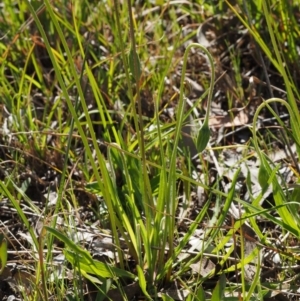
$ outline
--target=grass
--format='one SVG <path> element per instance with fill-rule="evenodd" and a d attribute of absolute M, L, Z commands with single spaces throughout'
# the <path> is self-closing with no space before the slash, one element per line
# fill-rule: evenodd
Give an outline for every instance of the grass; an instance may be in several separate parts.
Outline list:
<path fill-rule="evenodd" d="M 72 2 L 27 1 L 12 6 L 9 1 L 3 1 L 1 33 L 0 83 L 1 106 L 0 205 L 4 209 L 1 216 L 0 257 L 1 281 L 7 281 L 13 262 L 21 262 L 24 269 L 32 275 L 30 281 L 20 272 L 9 283 L 12 292 L 25 300 L 105 300 L 133 300 L 138 297 L 156 300 L 182 300 L 181 293 L 186 300 L 264 300 L 289 280 L 298 285 L 297 272 L 299 253 L 292 248 L 299 235 L 298 191 L 299 173 L 297 163 L 300 147 L 297 75 L 299 71 L 296 36 L 290 34 L 291 28 L 300 29 L 292 9 L 281 11 L 281 4 L 271 5 L 267 2 L 255 1 L 250 5 L 239 0 L 235 7 L 225 1 L 217 6 L 211 1 L 153 3 L 135 4 L 131 14 L 131 1 L 121 4 L 116 0 L 105 3 L 83 0 Z M 217 144 L 210 124 L 216 106 L 223 112 L 230 111 L 229 139 L 224 134 Z M 285 159 L 289 164 L 289 173 L 280 172 L 286 164 L 283 160 L 273 162 L 270 158 L 273 151 L 272 145 L 279 142 L 291 146 Z M 246 129 L 250 139 L 239 139 L 238 127 L 232 122 L 238 110 L 250 116 Z M 196 43 L 198 26 L 203 22 L 209 25 L 206 34 L 209 50 Z M 277 132 L 270 128 L 261 136 L 258 118 L 275 117 Z M 281 269 L 276 271 L 274 260 L 264 256 L 261 250 L 279 253 Z M 280 115 L 288 110 L 289 123 L 282 121 Z M 227 30 L 239 38 L 239 42 L 230 40 Z M 286 94 L 280 95 L 271 86 L 285 90 Z M 184 137 L 182 127 L 189 128 L 193 127 Z M 23 258 L 18 255 L 20 250 L 27 251 Z M 15 219 L 22 225 L 17 232 Z M 232 86 L 224 81 L 231 78 Z M 296 153 L 290 152 L 295 143 Z M 292 50 L 286 51 L 286 42 Z M 237 189 L 242 185 L 246 191 Z"/>

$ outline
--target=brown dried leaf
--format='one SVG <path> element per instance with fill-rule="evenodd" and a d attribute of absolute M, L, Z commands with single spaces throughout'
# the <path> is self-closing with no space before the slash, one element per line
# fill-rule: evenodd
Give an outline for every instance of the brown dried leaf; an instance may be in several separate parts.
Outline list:
<path fill-rule="evenodd" d="M 214 116 L 209 119 L 209 126 L 217 127 L 227 127 L 242 126 L 248 123 L 249 118 L 248 117 L 244 111 L 240 111 L 234 118 L 235 119 L 231 120 L 231 116 L 229 114 L 225 116 Z"/>
<path fill-rule="evenodd" d="M 194 272 L 199 274 L 204 277 L 210 273 L 211 273 L 212 270 L 215 269 L 215 265 L 210 259 L 206 258 L 202 258 L 199 262 L 200 263 L 191 264 L 191 267 Z"/>

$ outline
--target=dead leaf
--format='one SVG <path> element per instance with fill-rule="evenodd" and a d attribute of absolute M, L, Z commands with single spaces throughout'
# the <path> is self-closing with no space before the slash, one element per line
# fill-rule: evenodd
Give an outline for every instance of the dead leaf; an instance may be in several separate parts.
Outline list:
<path fill-rule="evenodd" d="M 216 127 L 216 128 L 221 127 L 233 127 L 242 126 L 248 123 L 249 118 L 248 117 L 244 111 L 240 111 L 234 118 L 235 119 L 231 120 L 231 116 L 228 114 L 225 116 L 214 116 L 209 119 L 209 126 Z"/>
<path fill-rule="evenodd" d="M 215 269 L 215 265 L 210 259 L 206 258 L 203 257 L 198 263 L 192 264 L 191 263 L 191 268 L 194 272 L 199 274 L 204 277 L 210 273 L 211 273 L 212 270 Z"/>

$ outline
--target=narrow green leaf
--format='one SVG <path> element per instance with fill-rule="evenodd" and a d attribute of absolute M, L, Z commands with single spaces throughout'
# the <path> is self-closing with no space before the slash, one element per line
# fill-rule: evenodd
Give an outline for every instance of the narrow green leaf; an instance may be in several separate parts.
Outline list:
<path fill-rule="evenodd" d="M 201 285 L 196 292 L 196 300 L 201 301 L 206 301 L 205 297 L 205 293 L 203 288 Z"/>
<path fill-rule="evenodd" d="M 299 220 L 298 215 L 294 216 L 294 212 L 291 210 L 289 206 L 290 200 L 288 200 L 283 190 L 276 177 L 274 177 L 272 182 L 273 190 L 273 195 L 276 206 L 285 205 L 278 209 L 278 212 L 283 222 L 284 222 L 290 226 L 294 231 L 297 231 L 297 237 L 299 237 L 300 231 L 300 229 L 297 223 L 298 218 Z"/>
<path fill-rule="evenodd" d="M 63 234 L 55 229 L 47 226 L 44 226 L 45 229 L 56 237 L 60 240 L 65 243 L 66 246 L 78 255 L 81 255 L 86 261 L 87 262 L 92 263 L 93 260 L 91 256 L 87 251 L 83 249 L 78 245 L 71 240 Z"/>
<path fill-rule="evenodd" d="M 207 122 L 204 122 L 204 123 L 201 128 L 198 135 L 196 143 L 196 146 L 198 153 L 201 153 L 206 147 L 209 141 L 210 137 L 210 130 Z"/>
<path fill-rule="evenodd" d="M 128 56 L 128 59 L 130 71 L 134 77 L 136 81 L 139 81 L 141 74 L 141 67 L 140 60 L 137 53 L 135 52 L 131 49 Z M 137 73 L 136 75 L 135 69 L 135 65 L 136 64 L 137 69 Z"/>
<path fill-rule="evenodd" d="M 225 274 L 222 274 L 220 277 L 219 281 L 218 281 L 216 286 L 213 291 L 211 301 L 220 301 L 224 300 L 224 293 L 226 285 L 226 279 Z"/>
<path fill-rule="evenodd" d="M 146 297 L 150 300 L 152 300 L 151 296 L 148 293 L 146 288 L 147 284 L 146 286 L 146 281 L 142 268 L 138 265 L 135 267 L 137 268 L 139 284 L 142 291 Z"/>
<path fill-rule="evenodd" d="M 92 274 L 102 278 L 103 278 L 126 277 L 134 279 L 136 276 L 128 271 L 117 268 L 114 267 L 102 262 L 93 259 L 92 262 L 86 262 L 84 258 L 73 252 L 65 249 L 64 254 L 67 260 L 74 266 L 79 265 L 81 273 L 83 271 L 86 273 Z"/>
<path fill-rule="evenodd" d="M 247 217 L 249 217 L 259 215 L 265 216 L 268 220 L 272 221 L 274 224 L 278 225 L 287 231 L 292 233 L 294 236 L 299 237 L 299 233 L 296 226 L 296 228 L 291 227 L 291 226 L 280 219 L 279 219 L 268 213 L 268 211 L 275 210 L 279 210 L 279 209 L 287 206 L 289 204 L 283 204 L 270 208 L 263 210 L 259 206 L 259 205 L 254 206 L 251 204 L 247 202 L 240 200 L 238 201 L 245 207 L 249 209 L 253 213 Z"/>
<path fill-rule="evenodd" d="M 260 268 L 261 261 L 260 254 L 260 250 L 258 250 L 257 253 L 257 258 L 256 262 L 257 262 L 256 268 L 256 272 L 253 279 L 250 287 L 247 293 L 247 296 L 245 297 L 245 301 L 249 301 L 254 294 L 255 289 L 258 287 L 260 287 L 260 283 L 261 267 Z"/>
<path fill-rule="evenodd" d="M 266 168 L 265 163 L 263 158 L 261 156 L 261 162 L 258 173 L 258 181 L 261 187 L 263 192 L 268 188 L 268 184 L 269 174 Z"/>
<path fill-rule="evenodd" d="M 83 249 L 72 241 L 67 237 L 55 229 L 45 226 L 45 229 L 59 239 L 65 243 L 70 250 L 65 249 L 64 253 L 68 261 L 69 261 L 75 266 L 79 264 L 81 271 L 99 276 L 104 278 L 123 277 L 135 278 L 135 275 L 131 273 L 121 269 L 119 269 L 109 265 L 93 259 L 90 254 L 90 253 Z"/>
<path fill-rule="evenodd" d="M 7 261 L 7 240 L 5 239 L 3 234 L 0 234 L 0 276 L 3 271 L 6 265 Z"/>

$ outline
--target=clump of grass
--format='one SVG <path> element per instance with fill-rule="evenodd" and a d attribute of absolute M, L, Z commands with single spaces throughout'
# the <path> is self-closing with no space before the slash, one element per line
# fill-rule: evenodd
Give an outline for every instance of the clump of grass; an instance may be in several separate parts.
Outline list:
<path fill-rule="evenodd" d="M 172 300 L 166 288 L 176 284 L 186 296 L 187 300 L 256 299 L 262 300 L 271 289 L 264 290 L 260 279 L 262 268 L 259 244 L 245 255 L 247 233 L 236 233 L 250 224 L 261 243 L 270 247 L 269 233 L 262 233 L 255 217 L 262 216 L 290 235 L 299 236 L 299 220 L 296 188 L 291 194 L 277 181 L 279 166 L 274 166 L 258 146 L 256 131 L 256 121 L 261 109 L 265 106 L 277 119 L 288 139 L 295 141 L 299 156 L 299 134 L 297 97 L 298 93 L 292 76 L 284 67 L 284 60 L 291 62 L 295 60 L 295 51 L 281 55 L 280 47 L 287 36 L 276 31 L 270 17 L 270 7 L 257 1 L 250 8 L 256 20 L 260 20 L 259 9 L 264 9 L 271 44 L 264 43 L 259 33 L 261 29 L 259 25 L 255 28 L 248 23 L 238 9 L 228 4 L 257 42 L 268 59 L 282 76 L 287 90 L 287 101 L 273 98 L 262 103 L 256 112 L 253 123 L 253 137 L 254 149 L 261 162 L 258 178 L 262 191 L 250 204 L 242 201 L 235 189 L 239 179 L 240 169 L 236 170 L 226 194 L 219 179 L 209 187 L 205 184 L 210 181 L 209 167 L 204 168 L 206 183 L 191 176 L 193 163 L 189 155 L 179 160 L 183 153 L 178 148 L 182 127 L 205 96 L 200 97 L 191 108 L 185 108 L 184 85 L 187 59 L 192 49 L 200 48 L 207 54 L 210 64 L 210 87 L 206 92 L 208 103 L 203 125 L 194 140 L 201 159 L 210 139 L 209 119 L 214 83 L 214 59 L 206 49 L 196 44 L 183 45 L 196 35 L 196 28 L 185 37 L 177 21 L 178 13 L 196 15 L 189 5 L 170 3 L 154 6 L 146 3 L 144 9 L 149 9 L 147 16 L 143 16 L 144 10 L 137 6 L 133 11 L 130 2 L 120 4 L 117 0 L 93 5 L 83 0 L 68 6 L 62 1 L 55 4 L 47 0 L 39 8 L 39 1 L 26 1 L 18 7 L 20 14 L 7 2 L 3 19 L 12 26 L 6 37 L 12 43 L 0 44 L 5 53 L 1 58 L 1 92 L 4 96 L 2 142 L 8 150 L 0 164 L 11 162 L 0 183 L 2 200 L 8 200 L 29 233 L 31 244 L 25 246 L 33 259 L 36 271 L 33 285 L 36 289 L 28 295 L 28 300 L 46 300 L 55 295 L 57 300 L 64 300 L 70 288 L 75 299 L 84 300 L 85 283 L 93 284 L 99 300 L 112 296 L 119 289 L 118 298 L 129 299 L 128 286 L 136 287 L 135 293 L 150 299 Z M 81 207 L 91 210 L 97 218 L 97 235 L 109 235 L 111 239 L 111 255 L 103 260 L 95 259 L 83 243 L 78 245 L 85 224 L 80 217 Z M 208 192 L 208 199 L 191 220 L 183 219 L 179 224 L 177 218 L 181 202 L 191 205 L 191 192 L 198 187 Z M 66 274 L 70 262 L 73 273 L 72 283 L 67 284 L 64 277 L 60 279 L 53 264 L 58 246 L 62 246 Z M 196 279 L 193 267 L 205 257 L 216 258 L 223 271 L 213 268 L 203 277 L 199 271 Z M 278 115 L 269 105 L 273 102 L 281 103 L 290 110 L 292 131 L 282 123 Z M 242 204 L 244 209 L 225 233 L 222 229 L 234 201 Z M 6 263 L 7 249 L 11 246 L 8 237 L 0 240 L 0 271 Z M 260 205 L 264 193 L 271 185 L 275 205 L 267 209 Z M 188 252 L 191 240 L 202 229 L 201 246 L 196 253 Z M 251 284 L 247 283 L 245 268 L 256 259 L 256 274 Z M 163 111 L 173 102 L 177 101 L 175 118 L 167 123 Z M 42 232 L 34 231 L 27 210 L 42 223 Z M 166 78 L 172 78 L 174 86 L 179 85 L 179 96 L 168 88 Z M 205 284 L 216 275 L 218 279 L 209 290 L 209 296 L 204 293 Z M 281 252 L 291 262 L 299 257 L 293 252 Z M 241 257 L 237 255 L 235 243 L 240 236 Z M 234 285 L 229 281 L 233 272 L 240 281 Z M 295 21 L 289 10 L 281 19 Z M 241 74 L 236 74 L 238 88 L 242 89 Z M 210 12 L 215 10 L 213 3 L 204 3 Z M 296 40 L 292 37 L 288 41 L 294 50 Z M 225 14 L 226 10 L 220 3 L 217 11 Z M 285 32 L 289 31 L 290 23 L 284 23 Z M 228 248 L 224 247 L 232 239 L 236 241 Z M 202 17 L 197 14 L 197 22 L 203 22 Z M 147 22 L 149 32 L 143 32 Z M 177 70 L 181 72 L 179 77 L 174 76 Z M 89 226 L 93 227 L 93 221 L 88 219 Z M 51 175 L 45 176 L 46 167 Z M 236 60 L 236 73 L 240 69 Z M 273 46 L 275 57 L 269 48 Z M 35 187 L 39 194 L 31 192 Z M 279 216 L 274 218 L 272 211 Z M 50 197 L 54 191 L 55 199 Z"/>

